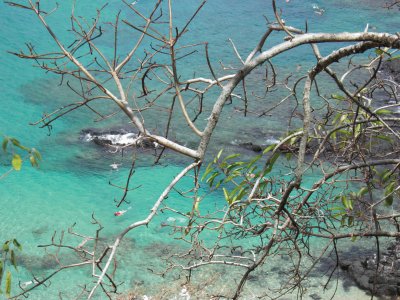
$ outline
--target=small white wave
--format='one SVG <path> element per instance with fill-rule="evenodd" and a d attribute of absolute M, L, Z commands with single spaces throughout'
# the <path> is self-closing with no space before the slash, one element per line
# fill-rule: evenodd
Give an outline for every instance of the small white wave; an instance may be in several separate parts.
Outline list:
<path fill-rule="evenodd" d="M 271 137 L 267 139 L 266 138 L 265 143 L 267 145 L 277 144 L 281 141 L 280 140 L 273 137 Z"/>
<path fill-rule="evenodd" d="M 138 138 L 136 134 L 132 133 L 127 133 L 125 134 L 106 134 L 98 136 L 98 139 L 102 140 L 106 140 L 110 141 L 112 145 L 121 146 L 130 145 L 136 143 L 138 140 Z"/>
<path fill-rule="evenodd" d="M 95 138 L 89 133 L 85 134 L 83 137 L 83 139 L 85 142 L 89 142 L 93 140 Z"/>

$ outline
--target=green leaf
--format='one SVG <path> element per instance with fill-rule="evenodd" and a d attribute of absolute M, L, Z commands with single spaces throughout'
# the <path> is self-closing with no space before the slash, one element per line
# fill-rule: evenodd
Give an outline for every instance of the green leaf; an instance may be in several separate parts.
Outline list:
<path fill-rule="evenodd" d="M 5 153 L 6 151 L 9 140 L 9 138 L 5 137 L 2 143 L 2 148 Z"/>
<path fill-rule="evenodd" d="M 333 206 L 335 207 L 331 207 L 330 210 L 333 211 L 340 211 L 345 212 L 344 208 L 342 207 L 344 206 Z"/>
<path fill-rule="evenodd" d="M 394 181 L 392 181 L 385 189 L 385 205 L 387 206 L 391 206 L 393 203 L 393 198 L 394 200 L 393 194 L 393 190 L 394 192 L 396 182 Z"/>
<path fill-rule="evenodd" d="M 11 241 L 6 241 L 3 245 L 2 249 L 3 249 L 4 252 L 8 252 L 9 250 L 9 242 Z"/>
<path fill-rule="evenodd" d="M 227 192 L 226 188 L 223 188 L 224 196 L 226 200 L 230 205 L 231 203 L 229 197 L 228 190 Z"/>
<path fill-rule="evenodd" d="M 232 154 L 228 156 L 223 160 L 227 160 L 239 157 L 241 155 L 239 154 Z"/>
<path fill-rule="evenodd" d="M 213 183 L 215 179 L 219 174 L 218 172 L 214 172 L 213 175 L 208 178 L 206 182 L 208 183 L 211 188 L 213 185 Z"/>
<path fill-rule="evenodd" d="M 21 145 L 20 143 L 17 139 L 13 138 L 10 138 L 10 140 L 13 144 L 14 145 L 18 147 L 22 146 Z"/>
<path fill-rule="evenodd" d="M 30 152 L 31 152 L 36 159 L 36 160 L 40 160 L 38 161 L 42 160 L 42 157 L 39 151 L 34 148 L 32 148 Z"/>
<path fill-rule="evenodd" d="M 390 170 L 386 170 L 386 172 L 385 170 L 382 178 L 382 182 L 385 183 L 389 180 L 392 174 L 392 171 Z"/>
<path fill-rule="evenodd" d="M 350 135 L 350 132 L 349 131 L 344 129 L 339 129 L 341 130 L 337 130 L 337 132 L 343 135 L 347 135 L 346 136 Z"/>
<path fill-rule="evenodd" d="M 13 168 L 17 171 L 19 171 L 21 168 L 22 164 L 22 160 L 20 156 L 21 155 L 15 154 L 13 155 L 12 164 Z"/>
<path fill-rule="evenodd" d="M 277 159 L 279 158 L 280 154 L 278 151 L 277 153 L 276 153 L 271 157 L 270 158 L 268 162 L 268 166 L 265 171 L 264 175 L 265 175 L 271 172 L 272 169 Z"/>
<path fill-rule="evenodd" d="M 392 114 L 393 112 L 387 109 L 380 109 L 375 113 L 378 115 L 383 115 Z"/>
<path fill-rule="evenodd" d="M 346 209 L 352 210 L 353 208 L 352 200 L 343 195 L 343 196 L 341 197 L 342 203 Z"/>
<path fill-rule="evenodd" d="M 360 135 L 361 131 L 361 124 L 357 124 L 355 127 L 355 135 L 356 137 Z"/>
<path fill-rule="evenodd" d="M 342 101 L 347 99 L 346 98 L 346 97 L 343 96 L 339 94 L 333 94 L 332 93 L 331 98 Z"/>
<path fill-rule="evenodd" d="M 1 280 L 3 272 L 3 263 L 1 259 L 0 262 L 0 287 L 1 285 Z"/>
<path fill-rule="evenodd" d="M 30 158 L 31 165 L 34 167 L 37 167 L 38 165 L 38 164 L 34 156 L 31 155 Z"/>
<path fill-rule="evenodd" d="M 13 243 L 15 247 L 17 247 L 21 252 L 22 250 L 22 245 L 15 239 L 13 239 Z"/>
<path fill-rule="evenodd" d="M 349 216 L 348 219 L 348 226 L 351 227 L 352 226 L 354 221 L 354 217 L 353 216 Z"/>
<path fill-rule="evenodd" d="M 222 148 L 218 153 L 216 157 L 217 161 L 219 159 L 222 154 L 223 150 Z"/>
<path fill-rule="evenodd" d="M 393 142 L 393 139 L 387 136 L 383 135 L 380 135 L 376 136 L 376 138 L 390 142 Z"/>
<path fill-rule="evenodd" d="M 394 199 L 393 195 L 389 195 L 391 196 L 387 196 L 385 199 L 385 205 L 387 206 L 391 206 L 393 203 L 393 199 Z"/>
<path fill-rule="evenodd" d="M 360 189 L 358 193 L 358 197 L 359 195 L 360 197 L 366 194 L 366 192 L 367 194 L 369 190 L 368 187 L 364 187 Z"/>
<path fill-rule="evenodd" d="M 248 163 L 247 168 L 251 168 L 262 156 L 263 155 L 257 155 Z"/>
<path fill-rule="evenodd" d="M 15 269 L 18 270 L 17 267 L 16 258 L 14 250 L 11 250 L 10 253 L 11 258 L 11 262 Z"/>
<path fill-rule="evenodd" d="M 209 163 L 207 167 L 205 172 L 202 177 L 201 180 L 204 181 L 204 180 L 208 175 L 208 174 L 215 169 L 212 167 L 212 163 Z"/>
<path fill-rule="evenodd" d="M 246 193 L 247 192 L 247 188 L 242 188 L 238 194 L 237 196 L 237 200 L 241 200 Z"/>
<path fill-rule="evenodd" d="M 388 59 L 388 61 L 392 61 L 398 59 L 400 59 L 400 55 L 395 55 L 397 56 L 392 56 L 392 57 Z"/>
<path fill-rule="evenodd" d="M 394 191 L 396 182 L 394 181 L 392 181 L 385 189 L 385 196 L 389 195 L 390 194 Z"/>
<path fill-rule="evenodd" d="M 266 154 L 267 153 L 276 147 L 276 144 L 272 144 L 268 146 L 263 152 L 263 154 Z"/>
<path fill-rule="evenodd" d="M 7 271 L 5 286 L 5 291 L 6 297 L 10 297 L 11 291 L 11 272 L 9 271 Z"/>

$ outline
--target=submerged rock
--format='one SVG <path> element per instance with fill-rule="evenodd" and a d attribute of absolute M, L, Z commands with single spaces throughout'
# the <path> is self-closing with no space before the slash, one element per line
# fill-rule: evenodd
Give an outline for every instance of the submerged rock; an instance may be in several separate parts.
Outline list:
<path fill-rule="evenodd" d="M 84 129 L 81 133 L 81 139 L 86 142 L 92 142 L 95 144 L 103 147 L 119 149 L 119 148 L 132 147 L 148 148 L 153 149 L 158 147 L 159 145 L 148 138 L 133 132 L 131 132 L 125 129 L 112 129 L 108 130 L 90 129 Z"/>
<path fill-rule="evenodd" d="M 247 143 L 241 143 L 240 142 L 239 147 L 256 152 L 262 152 L 263 150 L 263 149 L 260 145 L 254 144 L 250 142 L 245 142 Z"/>
<path fill-rule="evenodd" d="M 386 77 L 390 77 L 395 81 L 398 83 L 400 83 L 400 59 L 396 59 L 389 61 L 390 60 L 385 61 L 382 63 L 381 70 L 384 76 Z"/>
<path fill-rule="evenodd" d="M 386 251 L 381 253 L 379 261 L 376 255 L 361 260 L 351 261 L 342 261 L 340 265 L 342 269 L 347 271 L 352 280 L 362 289 L 367 291 L 374 296 L 383 297 L 395 297 L 400 296 L 400 240 L 398 240 L 389 246 Z"/>

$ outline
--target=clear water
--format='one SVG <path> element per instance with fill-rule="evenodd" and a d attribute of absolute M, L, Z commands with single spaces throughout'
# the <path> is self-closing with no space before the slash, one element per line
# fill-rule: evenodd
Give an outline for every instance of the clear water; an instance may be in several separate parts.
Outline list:
<path fill-rule="evenodd" d="M 121 191 L 107 184 L 110 180 L 116 184 L 123 184 L 128 172 L 129 156 L 113 155 L 82 141 L 80 137 L 80 129 L 91 127 L 128 126 L 122 117 L 99 124 L 93 122 L 95 117 L 84 109 L 55 122 L 50 137 L 47 130 L 28 125 L 73 96 L 67 88 L 58 86 L 59 80 L 27 62 L 10 55 L 7 51 L 20 51 L 26 42 L 32 42 L 38 51 L 52 49 L 55 45 L 48 37 L 36 18 L 25 10 L 16 9 L 0 3 L 0 89 L 1 93 L 0 122 L 0 133 L 19 138 L 26 145 L 40 150 L 43 160 L 39 169 L 32 169 L 26 161 L 21 172 L 13 172 L 0 182 L 0 242 L 15 237 L 22 243 L 24 249 L 20 256 L 20 268 L 15 277 L 24 282 L 32 279 L 30 272 L 44 274 L 52 269 L 49 257 L 39 245 L 48 244 L 54 232 L 60 233 L 75 223 L 75 231 L 91 236 L 96 228 L 91 223 L 92 212 L 104 227 L 102 235 L 110 239 L 123 227 L 146 216 L 152 204 L 167 183 L 180 171 L 183 160 L 174 159 L 166 165 L 151 167 L 152 159 L 149 154 L 138 161 L 132 184 L 140 187 L 130 193 L 128 199 L 132 202 L 123 208 L 131 207 L 123 217 L 117 218 L 112 214 L 116 211 L 114 200 L 121 196 Z M 269 1 L 255 0 L 244 1 L 214 0 L 208 2 L 191 27 L 185 41 L 191 43 L 208 41 L 213 62 L 238 63 L 227 39 L 231 37 L 243 57 L 255 46 L 266 27 L 263 14 L 273 19 Z M 378 31 L 398 32 L 400 14 L 395 10 L 388 11 L 381 8 L 382 1 L 350 0 L 325 1 L 291 0 L 290 2 L 278 1 L 284 12 L 283 17 L 292 26 L 304 27 L 304 20 L 308 21 L 309 31 L 363 31 L 367 23 Z M 150 295 L 162 289 L 179 291 L 180 279 L 173 285 L 149 272 L 148 268 L 162 270 L 163 262 L 159 259 L 161 255 L 183 246 L 170 238 L 168 229 L 159 226 L 172 215 L 160 213 L 148 228 L 141 228 L 130 233 L 121 247 L 117 278 L 123 282 L 122 290 L 135 289 L 137 293 Z M 235 151 L 234 142 L 244 142 L 264 136 L 262 143 L 278 138 L 287 127 L 281 125 L 281 118 L 236 117 L 235 122 L 241 122 L 241 132 L 231 130 L 237 128 L 228 110 L 219 127 L 210 150 L 210 156 L 222 145 L 229 150 Z M 31 299 L 55 299 L 61 290 L 64 299 L 71 299 L 80 292 L 76 287 L 89 277 L 90 269 L 84 269 L 79 271 L 67 271 L 57 275 L 49 288 L 41 288 L 31 293 Z M 279 71 L 287 74 L 301 63 L 305 69 L 312 57 L 304 46 L 295 51 L 273 60 Z M 61 40 L 68 40 L 69 15 L 72 1 L 63 1 L 56 15 L 49 17 L 49 22 Z M 185 77 L 194 73 L 210 76 L 204 60 L 196 59 L 189 62 L 184 61 L 177 66 Z M 176 0 L 174 11 L 177 26 L 185 21 L 182 16 L 189 16 L 200 1 Z M 77 4 L 77 14 L 91 17 L 104 1 L 79 0 Z M 115 13 L 123 6 L 120 2 L 113 0 L 103 12 L 103 21 L 114 20 Z M 354 287 L 343 288 L 339 283 L 338 300 L 352 292 L 352 299 L 363 299 L 366 295 Z M 168 203 L 181 210 L 190 209 L 191 204 L 173 192 L 168 199 Z M 222 195 L 213 194 L 205 209 L 224 203 Z M 234 274 L 227 275 L 228 270 L 222 269 L 210 270 L 222 278 L 232 278 Z M 105 52 L 111 51 L 113 43 L 104 39 L 99 43 Z M 325 14 L 321 16 L 315 14 L 312 9 L 314 2 L 325 9 Z M 196 142 L 184 131 L 176 137 L 189 143 Z M 9 170 L 6 159 L 1 157 L 0 175 Z M 150 1 L 140 0 L 136 6 L 147 11 Z M 205 280 L 214 280 L 207 271 L 197 275 Z M 122 28 L 121 39 L 130 35 L 133 31 Z M 276 284 L 279 276 L 270 271 L 272 285 Z M 109 166 L 113 163 L 123 163 L 119 170 L 114 170 Z M 279 109 L 284 117 L 291 111 L 285 106 Z M 320 286 L 317 281 L 311 289 L 320 293 Z M 78 239 L 66 237 L 74 245 L 80 243 Z M 187 179 L 179 187 L 190 186 L 191 181 Z M 321 52 L 326 53 L 331 47 L 324 45 Z M 54 1 L 49 1 L 42 6 L 52 7 Z M 257 287 L 256 282 L 250 282 L 250 290 Z M 219 289 L 228 289 L 229 285 L 220 284 Z M 207 291 L 211 291 L 218 286 L 208 285 Z M 149 123 L 156 128 L 157 123 L 155 118 Z M 71 261 L 73 257 L 65 255 L 65 262 Z M 121 45 L 121 51 L 128 49 L 129 45 Z M 180 128 L 178 122 L 173 128 Z M 329 83 L 321 83 L 327 87 Z"/>

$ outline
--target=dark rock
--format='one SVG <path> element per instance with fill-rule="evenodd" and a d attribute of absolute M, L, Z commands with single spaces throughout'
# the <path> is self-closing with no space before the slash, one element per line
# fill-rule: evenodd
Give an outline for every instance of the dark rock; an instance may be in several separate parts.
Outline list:
<path fill-rule="evenodd" d="M 261 152 L 263 151 L 263 147 L 259 145 L 255 144 L 251 142 L 244 142 L 246 143 L 242 143 L 238 144 L 238 146 L 245 149 L 250 150 L 254 152 Z M 298 145 L 290 145 L 284 144 L 279 147 L 279 151 L 285 153 L 294 153 L 298 151 L 299 149 Z"/>
<path fill-rule="evenodd" d="M 380 297 L 392 297 L 400 295 L 400 261 L 397 257 L 400 241 L 397 241 L 388 247 L 386 252 L 382 252 L 379 262 L 376 255 L 359 260 L 353 261 L 344 261 L 340 262 L 340 266 L 343 270 L 347 270 L 349 275 L 360 288 L 367 291 L 373 295 Z"/>
<path fill-rule="evenodd" d="M 113 145 L 111 141 L 110 140 L 102 139 L 98 138 L 100 137 L 94 137 L 92 141 L 97 145 L 102 146 L 111 146 Z"/>
<path fill-rule="evenodd" d="M 384 76 L 391 77 L 393 78 L 393 80 L 399 83 L 400 83 L 400 59 L 395 59 L 391 61 L 385 61 L 382 63 L 381 70 L 382 71 Z"/>
<path fill-rule="evenodd" d="M 245 142 L 247 143 L 240 143 L 239 146 L 245 149 L 250 150 L 256 152 L 262 152 L 263 149 L 262 148 L 260 145 L 257 145 L 250 142 Z"/>
<path fill-rule="evenodd" d="M 315 294 L 311 294 L 310 297 L 311 299 L 315 300 L 319 300 L 323 299 L 323 298 L 319 296 L 320 295 L 313 293 Z"/>
<path fill-rule="evenodd" d="M 128 130 L 124 128 L 103 130 L 99 129 L 88 128 L 81 131 L 81 139 L 87 142 L 92 142 L 97 145 L 103 147 L 116 149 L 123 147 L 139 147 L 149 149 L 153 149 L 158 147 L 158 145 L 150 139 L 146 137 L 141 136 L 131 130 L 132 129 Z"/>
<path fill-rule="evenodd" d="M 341 260 L 339 263 L 339 265 L 342 270 L 346 270 L 347 271 L 352 263 L 352 261 Z"/>

